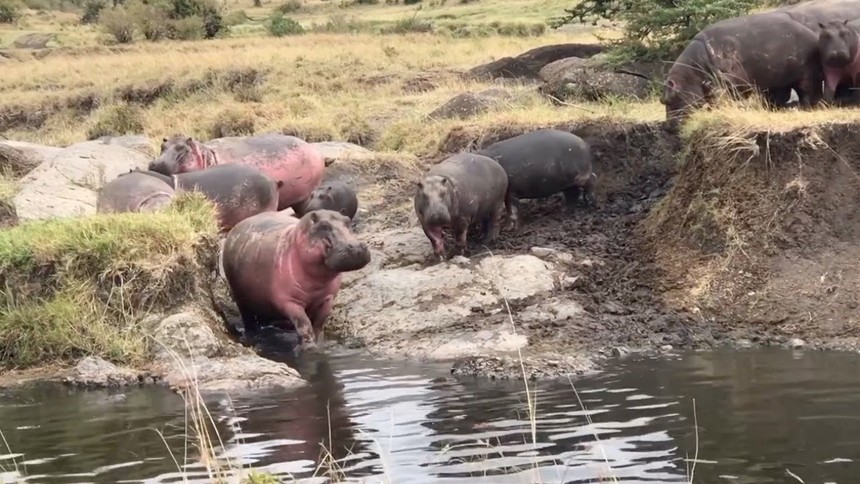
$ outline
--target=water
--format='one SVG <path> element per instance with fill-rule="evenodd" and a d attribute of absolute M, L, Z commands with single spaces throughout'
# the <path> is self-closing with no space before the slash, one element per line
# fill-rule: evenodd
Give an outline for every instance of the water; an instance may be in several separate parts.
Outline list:
<path fill-rule="evenodd" d="M 796 483 L 787 470 L 809 483 L 855 483 L 860 467 L 855 460 L 860 440 L 860 356 L 854 354 L 773 350 L 739 352 L 694 353 L 667 360 L 643 358 L 609 362 L 602 374 L 573 381 L 583 406 L 569 383 L 541 383 L 534 389 L 537 401 L 536 445 L 531 445 L 531 428 L 522 383 L 501 384 L 480 380 L 451 378 L 445 365 L 407 365 L 401 362 L 377 362 L 359 354 L 338 354 L 304 362 L 301 371 L 312 383 L 305 389 L 244 399 L 210 401 L 209 407 L 227 446 L 226 457 L 283 477 L 310 478 L 320 462 L 320 442 L 333 441 L 332 453 L 346 477 L 369 482 L 422 483 L 595 482 L 612 477 L 623 483 L 686 482 L 687 468 L 696 451 L 695 404 L 699 444 L 694 483 Z M 0 426 L 14 454 L 7 454 L 0 440 L 0 482 L 12 482 L 14 460 L 31 482 L 182 482 L 182 478 L 167 446 L 180 465 L 183 461 L 184 404 L 179 396 L 157 388 L 80 392 L 57 386 L 44 386 L 0 394 Z M 194 464 L 183 469 L 189 482 L 209 482 L 203 467 Z M 190 447 L 188 462 L 194 462 L 195 450 Z"/>

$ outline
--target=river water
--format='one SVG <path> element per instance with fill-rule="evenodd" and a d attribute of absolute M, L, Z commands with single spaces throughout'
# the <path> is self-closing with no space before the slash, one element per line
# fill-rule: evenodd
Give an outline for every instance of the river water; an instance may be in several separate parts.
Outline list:
<path fill-rule="evenodd" d="M 533 439 L 524 384 L 451 378 L 447 365 L 406 364 L 398 361 L 375 361 L 359 353 L 331 353 L 301 362 L 300 370 L 311 383 L 304 389 L 239 399 L 214 398 L 207 405 L 226 447 L 222 459 L 275 474 L 285 481 L 325 482 L 333 471 L 351 481 L 407 483 L 451 482 L 463 483 L 608 482 L 641 483 L 685 482 L 699 443 L 693 483 L 850 483 L 860 477 L 860 354 L 778 350 L 695 352 L 668 358 L 633 357 L 607 362 L 600 373 L 568 382 L 536 383 L 532 389 L 536 407 Z M 0 393 L 0 426 L 11 453 L 0 438 L 0 482 L 101 483 L 136 482 L 210 482 L 192 443 L 186 448 L 185 408 L 181 397 L 163 389 L 147 388 L 86 392 L 48 385 Z M 339 463 L 319 466 L 322 441 Z"/>

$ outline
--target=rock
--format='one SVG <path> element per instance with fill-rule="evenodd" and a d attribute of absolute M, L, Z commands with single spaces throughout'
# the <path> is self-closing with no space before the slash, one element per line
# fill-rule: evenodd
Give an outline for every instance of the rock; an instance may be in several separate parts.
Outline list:
<path fill-rule="evenodd" d="M 374 152 L 358 145 L 346 142 L 329 141 L 311 143 L 322 155 L 326 161 L 326 167 L 335 162 L 340 162 L 354 160 L 366 160 L 374 158 Z"/>
<path fill-rule="evenodd" d="M 456 376 L 478 376 L 501 380 L 523 379 L 534 380 L 545 378 L 558 378 L 573 375 L 580 375 L 595 370 L 594 362 L 581 356 L 559 355 L 549 355 L 538 357 L 525 356 L 521 359 L 516 357 L 487 357 L 483 356 L 460 358 L 452 366 L 451 373 Z"/>
<path fill-rule="evenodd" d="M 388 267 L 401 266 L 425 262 L 432 254 L 432 247 L 423 231 L 420 227 L 412 227 L 408 229 L 396 229 L 375 233 L 368 234 L 362 237 L 367 243 L 380 248 L 384 259 L 382 267 Z"/>
<path fill-rule="evenodd" d="M 79 362 L 72 371 L 71 374 L 64 379 L 65 383 L 76 386 L 97 387 L 117 387 L 140 383 L 141 374 L 135 371 L 119 367 L 98 357 L 88 356 Z"/>
<path fill-rule="evenodd" d="M 538 74 L 541 80 L 545 82 L 551 79 L 560 73 L 583 65 L 586 61 L 585 59 L 578 57 L 569 57 L 555 61 L 548 64 L 541 69 Z"/>
<path fill-rule="evenodd" d="M 31 171 L 44 162 L 58 155 L 63 150 L 61 148 L 46 146 L 32 143 L 17 141 L 0 141 L 0 169 L 9 172 L 15 176 L 23 176 Z"/>
<path fill-rule="evenodd" d="M 668 344 L 660 347 L 660 351 L 663 352 L 670 352 L 673 350 L 673 346 Z"/>
<path fill-rule="evenodd" d="M 471 69 L 465 74 L 468 79 L 481 80 L 505 78 L 524 79 L 540 79 L 539 71 L 548 64 L 558 60 L 572 57 L 589 58 L 603 51 L 601 46 L 594 44 L 586 44 L 571 43 L 567 44 L 556 44 L 539 47 L 525 52 L 515 57 L 505 57 Z"/>
<path fill-rule="evenodd" d="M 623 72 L 617 72 L 605 67 L 583 63 L 557 72 L 538 89 L 544 95 L 562 101 L 573 99 L 589 101 L 599 101 L 607 97 L 631 98 L 641 100 L 647 98 L 651 92 L 651 81 L 642 77 Z"/>
<path fill-rule="evenodd" d="M 789 341 L 789 347 L 793 349 L 800 349 L 804 347 L 806 343 L 805 342 L 805 341 L 799 338 L 794 338 Z"/>
<path fill-rule="evenodd" d="M 43 49 L 47 48 L 48 44 L 56 39 L 56 34 L 50 33 L 30 33 L 17 37 L 13 43 L 13 48 L 26 49 Z"/>
<path fill-rule="evenodd" d="M 176 358 L 201 357 L 211 357 L 220 354 L 228 343 L 217 336 L 212 329 L 207 317 L 194 309 L 172 315 L 159 322 L 152 331 L 154 342 L 151 347 L 154 359 L 159 360 L 171 360 Z"/>
<path fill-rule="evenodd" d="M 463 119 L 486 112 L 495 107 L 500 105 L 502 101 L 510 97 L 509 93 L 502 89 L 490 89 L 477 93 L 468 92 L 460 94 L 451 99 L 428 115 L 431 119 L 441 119 L 458 118 Z"/>
<path fill-rule="evenodd" d="M 164 382 L 174 390 L 195 389 L 201 392 L 235 392 L 286 389 L 294 388 L 306 384 L 297 371 L 284 364 L 266 359 L 253 354 L 247 354 L 229 358 L 196 358 L 181 365 L 174 363 L 163 378 Z"/>
<path fill-rule="evenodd" d="M 355 281 L 338 294 L 329 324 L 333 331 L 354 336 L 365 344 L 390 354 L 441 358 L 509 351 L 526 344 L 525 338 L 511 334 L 506 317 L 487 323 L 481 328 L 471 328 L 480 314 L 500 314 L 505 309 L 503 298 L 513 303 L 554 290 L 557 274 L 554 265 L 531 255 L 518 255 L 502 257 L 485 257 L 478 262 L 464 258 L 424 267 L 418 265 L 376 270 Z"/>
<path fill-rule="evenodd" d="M 104 143 L 100 141 L 86 141 L 69 146 L 28 173 L 20 182 L 20 190 L 13 199 L 18 217 L 23 221 L 30 220 L 90 215 L 95 214 L 97 192 L 105 183 L 114 179 L 121 174 L 136 168 L 146 169 L 150 158 L 137 151 L 121 146 Z"/>
<path fill-rule="evenodd" d="M 151 158 L 156 158 L 156 153 L 148 137 L 140 135 L 130 135 L 116 136 L 106 135 L 98 138 L 96 140 L 109 145 L 121 146 L 138 152 Z"/>

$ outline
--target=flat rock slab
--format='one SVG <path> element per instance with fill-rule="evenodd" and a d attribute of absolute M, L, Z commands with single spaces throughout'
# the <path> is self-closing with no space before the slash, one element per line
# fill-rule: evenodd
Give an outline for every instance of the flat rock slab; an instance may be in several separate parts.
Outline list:
<path fill-rule="evenodd" d="M 118 367 L 112 363 L 98 357 L 88 356 L 82 360 L 74 367 L 69 375 L 64 380 L 65 383 L 75 386 L 102 388 L 109 387 L 122 387 L 139 383 L 143 376 L 142 372 L 137 371 L 125 368 Z"/>
<path fill-rule="evenodd" d="M 306 383 L 295 370 L 285 364 L 266 359 L 252 354 L 247 354 L 229 358 L 208 358 L 204 357 L 177 362 L 164 374 L 163 381 L 174 390 L 194 390 L 207 393 L 217 392 L 226 393 L 240 393 L 250 391 L 288 389 L 300 386 Z"/>
<path fill-rule="evenodd" d="M 0 141 L 0 169 L 8 172 L 16 176 L 24 176 L 46 161 L 51 159 L 61 153 L 63 148 L 54 147 L 26 142 L 8 140 L 10 141 Z"/>
<path fill-rule="evenodd" d="M 135 150 L 115 144 L 106 143 L 101 141 L 88 141 L 75 144 L 65 148 L 33 170 L 20 180 L 20 190 L 14 198 L 14 204 L 20 221 L 92 215 L 96 213 L 97 192 L 106 183 L 135 168 L 146 169 L 151 158 Z"/>
<path fill-rule="evenodd" d="M 419 264 L 370 272 L 341 290 L 329 323 L 345 334 L 353 335 L 364 344 L 385 353 L 430 358 L 449 358 L 459 356 L 513 351 L 525 345 L 526 338 L 516 335 L 508 326 L 471 327 L 480 316 L 498 314 L 505 310 L 505 301 L 517 302 L 555 289 L 558 275 L 554 265 L 529 254 L 471 260 L 461 257 L 425 267 Z"/>

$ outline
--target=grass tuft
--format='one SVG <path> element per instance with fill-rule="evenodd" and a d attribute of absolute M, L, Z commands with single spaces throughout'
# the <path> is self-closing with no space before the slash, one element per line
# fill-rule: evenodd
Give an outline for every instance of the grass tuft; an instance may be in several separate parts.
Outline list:
<path fill-rule="evenodd" d="M 137 323 L 149 311 L 173 307 L 191 297 L 201 269 L 197 249 L 217 236 L 217 226 L 214 206 L 198 194 L 187 194 L 177 198 L 174 204 L 163 212 L 147 213 L 101 214 L 82 218 L 34 221 L 0 232 L 0 364 L 4 367 L 24 367 L 53 362 L 70 362 L 82 355 L 96 355 L 111 361 L 130 364 L 142 362 L 146 352 L 145 331 Z"/>

